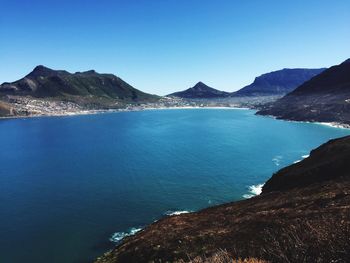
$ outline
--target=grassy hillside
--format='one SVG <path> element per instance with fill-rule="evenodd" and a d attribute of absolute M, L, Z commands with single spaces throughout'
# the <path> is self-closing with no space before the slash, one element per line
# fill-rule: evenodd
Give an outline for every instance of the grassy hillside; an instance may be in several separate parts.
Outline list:
<path fill-rule="evenodd" d="M 80 102 L 85 100 L 93 103 L 96 98 L 96 102 L 100 103 L 104 101 L 108 101 L 115 100 L 127 102 L 143 102 L 156 101 L 159 97 L 154 95 L 148 94 L 136 89 L 121 79 L 111 74 L 100 74 L 94 71 L 79 72 L 72 74 L 66 71 L 60 70 L 53 70 L 43 66 L 37 66 L 33 71 L 23 78 L 17 81 L 10 83 L 5 83 L 0 86 L 0 93 L 8 95 L 29 96 L 40 98 L 50 98 L 74 100 Z"/>

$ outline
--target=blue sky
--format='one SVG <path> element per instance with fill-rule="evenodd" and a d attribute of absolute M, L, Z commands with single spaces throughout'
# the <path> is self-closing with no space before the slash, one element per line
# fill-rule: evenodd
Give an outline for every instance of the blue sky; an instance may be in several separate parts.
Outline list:
<path fill-rule="evenodd" d="M 65 69 L 72 72 L 93 69 L 99 72 L 114 73 L 135 87 L 144 91 L 162 95 L 193 86 L 197 81 L 202 81 L 215 88 L 230 91 L 236 90 L 252 82 L 257 75 L 287 67 L 326 67 L 337 64 L 350 57 L 350 1 L 346 0 L 329 1 L 325 0 L 292 1 L 216 0 L 136 0 L 132 1 L 92 0 L 69 0 L 53 1 L 33 0 L 29 1 L 17 0 L 0 0 L 0 83 L 19 79 L 28 73 L 37 65 L 42 64 L 55 69 Z"/>

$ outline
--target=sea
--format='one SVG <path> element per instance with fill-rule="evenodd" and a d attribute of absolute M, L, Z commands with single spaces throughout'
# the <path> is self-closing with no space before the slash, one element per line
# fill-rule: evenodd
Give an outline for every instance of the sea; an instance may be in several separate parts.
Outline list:
<path fill-rule="evenodd" d="M 185 109 L 151 110 L 62 117 L 48 117 L 5 119 L 0 120 L 0 262 L 73 263 L 90 262 L 120 242 L 126 236 L 133 235 L 151 223 L 164 217 L 198 210 L 211 206 L 252 197 L 260 193 L 262 185 L 273 173 L 286 166 L 308 157 L 311 150 L 331 139 L 350 134 L 350 130 L 309 123 L 290 122 L 255 115 L 255 111 L 244 109 L 204 109 Z"/>

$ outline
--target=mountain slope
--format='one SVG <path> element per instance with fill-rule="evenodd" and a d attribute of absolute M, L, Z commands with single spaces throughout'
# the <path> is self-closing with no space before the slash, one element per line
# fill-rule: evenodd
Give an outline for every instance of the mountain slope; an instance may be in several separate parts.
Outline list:
<path fill-rule="evenodd" d="M 257 113 L 263 115 L 272 115 L 278 118 L 283 119 L 303 121 L 336 122 L 350 124 L 350 60 L 347 60 L 339 65 L 331 67 L 300 86 L 292 92 L 288 94 L 284 97 L 260 111 Z"/>
<path fill-rule="evenodd" d="M 10 105 L 8 103 L 0 101 L 0 116 L 5 116 L 3 117 L 10 116 L 14 113 L 12 113 L 12 109 Z"/>
<path fill-rule="evenodd" d="M 10 83 L 3 83 L 0 87 L 0 94 L 24 96 L 29 96 L 41 98 L 48 98 L 69 99 L 78 96 L 82 97 L 114 99 L 130 101 L 140 101 L 157 99 L 157 96 L 151 95 L 137 90 L 121 79 L 111 74 L 100 74 L 93 71 L 79 72 L 72 74 L 66 71 L 60 70 L 53 70 L 43 66 L 37 66 L 33 71 L 23 78 L 17 81 Z"/>
<path fill-rule="evenodd" d="M 232 96 L 261 96 L 282 95 L 290 92 L 306 81 L 319 74 L 326 69 L 305 69 L 300 68 L 296 69 L 284 69 L 264 74 L 256 78 L 253 83 L 233 93 Z"/>
<path fill-rule="evenodd" d="M 193 87 L 183 91 L 177 92 L 168 95 L 166 96 L 171 96 L 189 99 L 203 99 L 216 98 L 220 98 L 227 97 L 230 93 L 222 91 L 212 88 L 201 82 L 199 82 Z"/>
<path fill-rule="evenodd" d="M 186 262 L 198 256 L 204 256 L 209 257 L 219 251 L 225 250 L 234 258 L 244 258 L 253 257 L 275 262 L 347 262 L 350 257 L 350 174 L 343 171 L 350 171 L 349 155 L 350 151 L 350 136 L 331 141 L 311 152 L 310 157 L 296 164 L 281 170 L 270 179 L 264 187 L 261 195 L 250 199 L 209 208 L 198 212 L 169 217 L 159 220 L 134 236 L 128 237 L 114 249 L 97 260 L 98 263 L 126 262 L 173 262 L 177 260 L 182 260 Z"/>

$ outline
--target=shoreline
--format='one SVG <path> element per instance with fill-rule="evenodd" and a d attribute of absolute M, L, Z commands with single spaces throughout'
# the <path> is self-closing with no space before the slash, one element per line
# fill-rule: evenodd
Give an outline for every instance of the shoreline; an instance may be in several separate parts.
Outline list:
<path fill-rule="evenodd" d="M 0 120 L 13 119 L 41 118 L 42 117 L 69 117 L 89 115 L 94 115 L 108 113 L 124 112 L 143 111 L 166 110 L 175 110 L 196 109 L 231 110 L 249 110 L 258 111 L 253 108 L 243 107 L 213 106 L 188 106 L 178 107 L 174 106 L 172 107 L 150 107 L 142 108 L 138 107 L 132 108 L 112 109 L 102 110 L 85 110 L 74 112 L 69 112 L 57 114 L 43 114 L 23 116 L 0 116 Z M 260 115 L 258 116 L 268 117 L 277 120 L 300 123 L 305 123 L 314 124 L 331 127 L 332 128 L 346 129 L 350 129 L 350 125 L 349 124 L 334 122 L 327 122 L 309 121 L 282 119 L 276 117 L 272 115 Z"/>
<path fill-rule="evenodd" d="M 100 110 L 86 110 L 74 112 L 69 112 L 58 114 L 43 114 L 23 116 L 22 115 L 14 116 L 2 116 L 1 115 L 0 120 L 7 119 L 24 119 L 31 118 L 52 117 L 69 117 L 89 115 L 94 115 L 107 113 L 126 112 L 148 111 L 157 110 L 171 110 L 194 109 L 215 109 L 238 110 L 253 110 L 253 109 L 245 107 L 225 107 L 219 106 L 217 107 L 213 106 L 209 107 L 189 106 L 185 106 L 183 107 L 162 107 L 156 108 L 158 107 L 137 108 L 139 107 L 131 108 L 116 109 Z"/>
<path fill-rule="evenodd" d="M 270 115 L 262 115 L 258 114 L 258 116 L 261 116 L 271 118 L 277 120 L 289 122 L 302 123 L 314 124 L 331 127 L 332 128 L 346 129 L 350 129 L 350 125 L 345 123 L 333 122 L 327 122 L 311 121 L 293 120 L 277 118 L 276 116 Z"/>
<path fill-rule="evenodd" d="M 58 114 L 43 114 L 23 116 L 1 116 L 0 121 L 6 119 L 25 119 L 30 118 L 53 117 L 72 117 L 77 116 L 92 115 L 108 113 L 125 112 L 141 111 L 164 110 L 174 110 L 197 109 L 207 109 L 220 110 L 218 109 L 227 110 L 253 110 L 258 111 L 253 108 L 243 107 L 213 106 L 188 106 L 178 107 L 174 106 L 172 107 L 151 107 L 141 108 L 137 107 L 133 108 L 111 109 L 103 110 L 86 110 L 74 112 L 69 112 Z M 328 122 L 306 121 L 291 120 L 285 119 L 280 119 L 272 115 L 258 115 L 260 116 L 272 118 L 278 120 L 290 122 L 305 123 L 321 125 L 330 127 L 335 128 L 346 129 L 350 129 L 350 125 L 349 124 L 334 122 Z"/>

